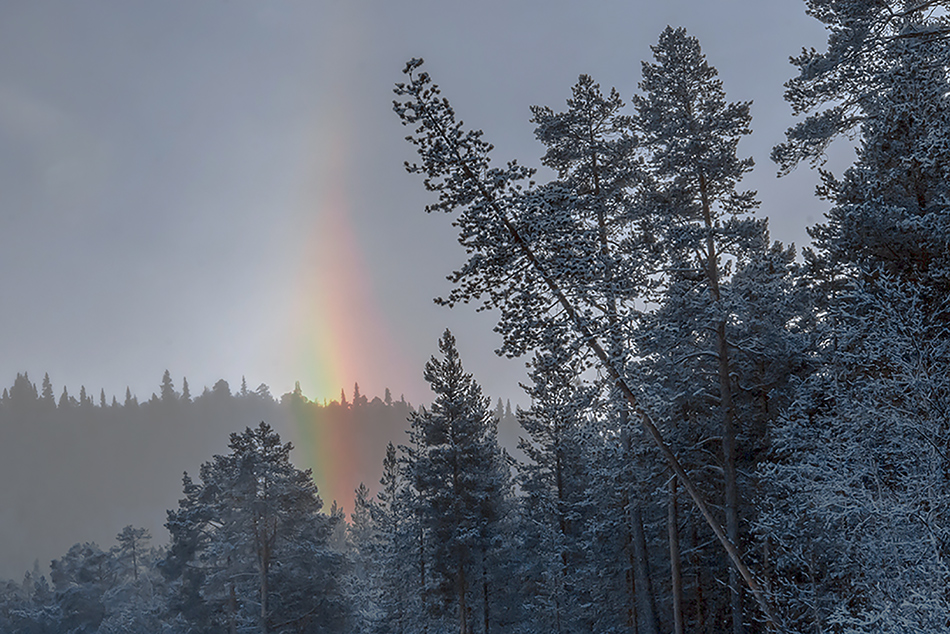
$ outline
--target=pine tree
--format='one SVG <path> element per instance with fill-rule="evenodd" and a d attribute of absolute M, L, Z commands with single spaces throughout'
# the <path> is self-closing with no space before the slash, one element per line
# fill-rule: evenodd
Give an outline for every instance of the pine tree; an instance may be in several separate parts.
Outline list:
<path fill-rule="evenodd" d="M 897 281 L 880 278 L 872 284 L 855 283 L 841 291 L 850 319 L 836 319 L 820 325 L 836 343 L 833 356 L 799 388 L 795 402 L 775 432 L 773 459 L 759 468 L 769 493 L 758 530 L 772 539 L 775 592 L 786 611 L 789 625 L 803 631 L 866 631 L 871 623 L 875 632 L 944 631 L 950 615 L 950 602 L 946 590 L 950 575 L 946 563 L 950 509 L 947 484 L 950 478 L 948 415 L 950 411 L 950 342 L 945 334 L 950 305 L 934 316 L 931 302 Z"/>
<path fill-rule="evenodd" d="M 589 76 L 582 75 L 574 87 L 565 112 L 555 113 L 550 108 L 532 107 L 536 137 L 548 148 L 541 162 L 558 172 L 558 178 L 543 187 L 554 196 L 558 196 L 560 213 L 569 218 L 570 226 L 549 228 L 546 239 L 553 241 L 552 251 L 571 254 L 571 265 L 561 267 L 560 282 L 567 285 L 599 314 L 605 349 L 615 367 L 624 369 L 632 352 L 627 345 L 631 322 L 628 316 L 633 310 L 632 300 L 647 291 L 654 284 L 644 273 L 649 258 L 629 257 L 639 242 L 634 226 L 637 219 L 633 209 L 633 189 L 642 179 L 640 162 L 635 155 L 637 140 L 632 134 L 630 117 L 620 113 L 624 103 L 615 89 L 605 96 Z M 616 464 L 620 470 L 606 476 L 616 487 L 620 514 L 627 516 L 642 497 L 632 493 L 634 483 L 642 479 L 637 473 L 621 466 L 631 460 L 635 429 L 631 429 L 629 411 L 621 390 L 604 381 L 607 416 L 602 421 L 604 427 L 618 433 L 622 449 L 627 455 Z M 637 599 L 645 608 L 640 610 L 645 634 L 655 634 L 658 627 L 653 598 L 645 578 L 634 590 L 631 584 L 620 584 L 630 592 L 620 593 L 629 608 Z M 621 520 L 615 527 L 631 541 L 631 533 L 642 534 L 642 528 L 638 520 L 632 523 Z M 553 338 L 545 344 L 547 350 L 566 341 Z M 556 244 L 561 240 L 568 240 L 572 246 Z M 645 553 L 641 553 L 640 564 L 644 563 Z M 641 517 L 637 509 L 633 517 Z"/>
<path fill-rule="evenodd" d="M 522 509 L 525 560 L 521 574 L 527 586 L 525 594 L 530 621 L 535 630 L 561 633 L 581 631 L 591 615 L 584 615 L 581 606 L 591 601 L 590 589 L 582 577 L 591 565 L 604 565 L 603 561 L 591 562 L 584 538 L 584 523 L 589 518 L 585 504 L 588 491 L 585 463 L 587 445 L 582 418 L 591 405 L 594 395 L 592 389 L 575 386 L 575 382 L 580 369 L 562 350 L 535 355 L 531 368 L 532 385 L 524 386 L 533 406 L 518 413 L 518 421 L 527 436 L 519 441 L 519 449 L 525 454 L 527 461 L 517 466 Z"/>
<path fill-rule="evenodd" d="M 394 110 L 415 132 L 407 138 L 415 145 L 422 162 L 406 166 L 410 172 L 423 174 L 426 187 L 438 195 L 438 201 L 426 207 L 428 211 L 455 212 L 460 241 L 470 258 L 450 279 L 457 285 L 447 298 L 438 300 L 445 305 L 475 301 L 483 308 L 498 308 L 500 315 L 496 330 L 503 338 L 501 353 L 513 356 L 567 340 L 574 354 L 586 362 L 594 362 L 605 373 L 605 381 L 624 397 L 625 407 L 636 418 L 674 472 L 770 620 L 772 613 L 760 586 L 670 446 L 665 440 L 627 373 L 623 358 L 618 358 L 615 344 L 628 335 L 611 317 L 611 299 L 622 295 L 615 286 L 602 284 L 613 264 L 586 249 L 591 231 L 578 240 L 581 249 L 574 249 L 573 232 L 578 225 L 572 211 L 573 196 L 563 187 L 536 186 L 529 180 L 535 172 L 512 161 L 502 168 L 491 166 L 491 145 L 482 139 L 482 132 L 465 130 L 427 73 L 419 70 L 423 60 L 413 59 L 404 70 L 410 81 L 397 85 L 395 91 L 404 101 L 394 102 Z M 751 202 L 751 196 L 729 196 L 731 205 Z"/>
<path fill-rule="evenodd" d="M 380 540 L 374 518 L 378 514 L 374 509 L 375 505 L 368 488 L 362 482 L 355 492 L 353 512 L 347 530 L 348 543 L 351 554 L 353 569 L 354 603 L 358 605 L 356 617 L 358 622 L 357 631 L 370 633 L 380 618 L 378 605 L 380 596 L 375 582 L 379 575 L 377 565 Z"/>
<path fill-rule="evenodd" d="M 174 386 L 169 372 L 166 368 L 164 372 L 161 383 L 160 397 L 162 404 L 170 404 L 178 401 L 178 395 L 174 388 Z"/>
<path fill-rule="evenodd" d="M 276 631 L 295 623 L 309 622 L 324 627 L 340 627 L 347 620 L 341 578 L 343 574 L 343 556 L 329 548 L 335 522 L 318 512 L 322 505 L 309 471 L 297 471 L 289 461 L 290 444 L 281 444 L 279 436 L 264 422 L 256 428 L 231 435 L 230 453 L 202 465 L 200 486 L 185 476 L 184 496 L 177 510 L 169 511 L 167 526 L 173 538 L 163 568 L 176 585 L 176 609 L 183 618 L 203 627 L 214 625 L 231 629 L 253 627 L 262 632 Z"/>
<path fill-rule="evenodd" d="M 431 593 L 439 608 L 457 620 L 461 634 L 475 631 L 474 621 L 479 622 L 478 630 L 486 634 L 498 619 L 495 593 L 496 545 L 506 510 L 508 475 L 497 441 L 497 433 L 489 402 L 471 375 L 464 372 L 452 335 L 447 329 L 439 343 L 443 359 L 432 358 L 426 366 L 424 375 L 436 396 L 430 410 L 422 410 L 412 416 L 412 433 L 417 452 L 412 468 L 412 483 L 419 496 L 423 526 L 427 533 L 433 584 Z"/>
<path fill-rule="evenodd" d="M 808 277 L 816 291 L 819 310 L 815 328 L 819 367 L 799 389 L 793 404 L 774 434 L 772 460 L 759 468 L 770 495 L 758 531 L 772 540 L 776 590 L 794 627 L 861 632 L 872 622 L 879 632 L 932 631 L 946 628 L 946 593 L 935 590 L 947 581 L 941 535 L 937 518 L 946 513 L 940 492 L 946 459 L 936 448 L 944 442 L 946 388 L 939 379 L 946 354 L 946 298 L 950 283 L 950 231 L 947 219 L 948 92 L 946 35 L 950 33 L 946 2 L 808 0 L 809 13 L 826 24 L 830 33 L 826 52 L 806 51 L 793 60 L 800 74 L 788 82 L 786 97 L 796 114 L 808 115 L 787 133 L 788 141 L 772 153 L 784 173 L 803 160 L 819 163 L 831 141 L 845 134 L 858 139 L 856 161 L 839 179 L 825 170 L 817 193 L 831 203 L 826 222 L 809 229 L 817 249 L 805 252 Z"/>
<path fill-rule="evenodd" d="M 45 373 L 42 385 L 41 401 L 46 409 L 49 410 L 55 409 L 56 405 L 56 401 L 51 382 L 48 373 Z"/>
<path fill-rule="evenodd" d="M 425 558 L 418 528 L 416 498 L 408 485 L 406 475 L 412 471 L 412 463 L 400 465 L 395 446 L 389 442 L 383 464 L 383 470 L 376 502 L 370 507 L 377 532 L 378 542 L 375 552 L 375 573 L 372 585 L 378 599 L 378 611 L 373 630 L 380 633 L 405 634 L 410 631 L 423 631 L 428 617 L 424 609 L 425 575 Z"/>
<path fill-rule="evenodd" d="M 138 580 L 139 570 L 144 564 L 147 552 L 146 546 L 151 537 L 147 529 L 141 528 L 134 528 L 129 524 L 116 536 L 117 546 L 114 552 L 116 558 L 120 565 L 125 565 L 131 572 L 132 580 Z"/>
<path fill-rule="evenodd" d="M 677 340 L 699 344 L 679 355 L 689 358 L 707 353 L 716 362 L 705 371 L 718 378 L 709 388 L 710 396 L 718 401 L 722 443 L 723 491 L 727 535 L 733 544 L 740 545 L 740 488 L 737 463 L 737 394 L 732 357 L 734 345 L 727 330 L 729 299 L 724 293 L 729 267 L 724 258 L 731 256 L 742 263 L 767 246 L 765 224 L 748 216 L 757 205 L 754 192 L 739 192 L 735 187 L 752 166 L 752 159 L 739 159 L 736 153 L 739 140 L 750 132 L 749 103 L 727 103 L 716 69 L 708 65 L 697 40 L 682 29 L 666 28 L 653 50 L 656 63 L 643 62 L 642 94 L 633 98 L 637 113 L 634 121 L 642 143 L 651 151 L 647 166 L 652 179 L 645 194 L 670 273 L 664 295 L 666 314 L 657 321 L 664 328 L 679 326 Z M 732 632 L 738 634 L 744 630 L 739 572 L 730 565 Z"/>
<path fill-rule="evenodd" d="M 840 180 L 823 169 L 819 194 L 833 204 L 825 222 L 810 229 L 818 254 L 806 253 L 814 276 L 824 281 L 826 295 L 834 290 L 836 277 L 874 276 L 877 269 L 918 285 L 938 306 L 950 288 L 950 223 L 947 216 L 948 166 L 945 158 L 950 152 L 950 123 L 947 68 L 950 60 L 945 38 L 950 31 L 949 4 L 942 1 L 883 0 L 875 2 L 808 0 L 809 13 L 824 23 L 830 31 L 827 51 L 805 51 L 793 60 L 800 74 L 788 82 L 786 97 L 796 114 L 810 113 L 787 133 L 788 141 L 774 149 L 773 156 L 785 173 L 802 160 L 820 161 L 832 140 L 843 135 L 858 136 L 857 160 Z"/>

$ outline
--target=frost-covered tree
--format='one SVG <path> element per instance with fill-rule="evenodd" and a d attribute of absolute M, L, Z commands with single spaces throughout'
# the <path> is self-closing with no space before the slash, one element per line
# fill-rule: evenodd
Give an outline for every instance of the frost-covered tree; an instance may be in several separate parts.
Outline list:
<path fill-rule="evenodd" d="M 624 339 L 618 323 L 612 319 L 609 304 L 617 295 L 615 287 L 603 283 L 605 261 L 585 247 L 588 240 L 572 241 L 571 236 L 578 224 L 572 208 L 574 197 L 564 186 L 536 186 L 529 180 L 534 172 L 513 162 L 502 168 L 491 166 L 491 146 L 482 139 L 481 131 L 467 131 L 456 119 L 454 111 L 425 72 L 419 70 L 422 60 L 411 60 L 405 69 L 409 82 L 397 85 L 395 93 L 405 100 L 394 102 L 395 112 L 415 131 L 407 139 L 417 147 L 421 163 L 407 165 L 410 172 L 424 174 L 426 188 L 438 194 L 438 201 L 426 207 L 430 211 L 458 212 L 454 221 L 459 230 L 459 240 L 470 256 L 465 265 L 450 278 L 457 284 L 443 304 L 476 301 L 483 308 L 497 308 L 500 314 L 496 329 L 503 337 L 502 353 L 514 356 L 567 341 L 579 359 L 595 362 L 605 375 L 605 381 L 622 396 L 625 408 L 641 425 L 646 436 L 651 438 L 750 587 L 766 614 L 770 612 L 758 583 L 743 562 L 734 542 L 729 539 L 675 454 L 663 438 L 650 413 L 643 407 L 613 343 Z"/>
<path fill-rule="evenodd" d="M 928 293 L 938 305 L 950 288 L 950 227 L 948 205 L 950 122 L 948 73 L 950 50 L 945 43 L 950 30 L 950 3 L 942 0 L 882 0 L 878 2 L 807 0 L 809 13 L 825 24 L 830 33 L 826 52 L 805 51 L 793 61 L 800 73 L 788 82 L 786 96 L 796 114 L 808 116 L 787 132 L 788 141 L 774 149 L 773 157 L 785 172 L 802 160 L 821 161 L 828 146 L 838 136 L 847 135 L 858 138 L 856 162 L 840 179 L 823 170 L 819 194 L 833 204 L 824 223 L 810 229 L 818 253 L 809 257 L 816 275 L 827 282 L 840 276 L 868 275 L 877 267 L 903 280 L 922 284 L 919 291 Z"/>
<path fill-rule="evenodd" d="M 375 582 L 379 575 L 377 564 L 381 541 L 374 518 L 378 514 L 375 510 L 375 504 L 367 487 L 362 482 L 355 492 L 354 507 L 350 522 L 347 526 L 348 549 L 350 556 L 352 571 L 352 585 L 351 592 L 355 608 L 356 630 L 360 632 L 371 632 L 379 617 L 378 607 L 379 595 Z"/>
<path fill-rule="evenodd" d="M 200 631 L 217 628 L 235 631 L 252 626 L 261 632 L 279 632 L 292 625 L 309 631 L 342 626 L 347 616 L 341 584 L 344 571 L 343 555 L 329 547 L 334 521 L 319 512 L 322 505 L 309 471 L 299 471 L 289 462 L 290 444 L 282 444 L 278 435 L 263 422 L 257 428 L 230 435 L 230 454 L 217 456 L 201 466 L 199 484 L 184 476 L 184 496 L 177 510 L 169 511 L 167 526 L 171 534 L 171 545 L 162 567 L 173 584 L 175 595 L 172 608 Z"/>
<path fill-rule="evenodd" d="M 527 460 L 517 465 L 522 511 L 522 547 L 525 554 L 522 569 L 527 616 L 535 630 L 562 633 L 581 631 L 591 618 L 582 608 L 590 600 L 590 588 L 585 586 L 585 573 L 589 572 L 591 563 L 584 541 L 588 485 L 584 418 L 593 398 L 592 390 L 577 385 L 579 367 L 562 349 L 543 354 L 538 352 L 532 362 L 531 385 L 523 386 L 532 400 L 531 408 L 518 411 L 518 421 L 525 435 L 518 443 Z"/>
<path fill-rule="evenodd" d="M 119 564 L 124 567 L 126 571 L 131 573 L 132 580 L 138 580 L 139 571 L 145 564 L 148 553 L 147 545 L 151 537 L 147 529 L 138 528 L 128 525 L 116 536 L 117 546 L 114 553 Z"/>
<path fill-rule="evenodd" d="M 941 529 L 944 456 L 943 434 L 948 424 L 945 377 L 949 235 L 947 198 L 948 108 L 947 2 L 880 1 L 872 2 L 808 0 L 809 13 L 829 27 L 827 51 L 806 51 L 792 61 L 800 68 L 785 94 L 796 114 L 807 115 L 772 153 L 784 172 L 802 160 L 820 161 L 827 146 L 845 133 L 856 139 L 856 160 L 840 179 L 824 170 L 818 193 L 832 204 L 825 222 L 810 229 L 817 249 L 806 252 L 807 273 L 816 290 L 819 369 L 798 388 L 794 404 L 774 432 L 771 461 L 759 467 L 768 502 L 758 527 L 774 555 L 773 589 L 791 624 L 803 630 L 862 632 L 936 631 L 946 629 L 946 577 Z"/>
<path fill-rule="evenodd" d="M 499 620 L 499 610 L 504 593 L 499 592 L 499 545 L 508 504 L 509 486 L 507 465 L 497 442 L 496 422 L 491 413 L 490 402 L 472 376 L 463 369 L 453 336 L 447 329 L 439 343 L 442 359 L 432 358 L 426 365 L 424 375 L 436 396 L 431 408 L 412 415 L 412 434 L 416 451 L 411 467 L 412 485 L 418 495 L 421 522 L 426 534 L 426 549 L 430 563 L 429 590 L 434 607 L 456 619 L 461 634 L 477 631 L 487 634 Z"/>
<path fill-rule="evenodd" d="M 414 450 L 405 447 L 402 463 L 395 447 L 389 442 L 384 460 L 379 492 L 371 509 L 378 542 L 375 550 L 375 570 L 373 588 L 378 598 L 378 616 L 374 624 L 374 631 L 396 634 L 425 630 L 428 622 L 426 594 L 427 561 L 425 533 L 421 521 L 421 509 L 418 496 L 409 485 L 413 468 Z"/>
<path fill-rule="evenodd" d="M 682 29 L 666 28 L 652 49 L 656 62 L 643 62 L 641 93 L 633 98 L 637 113 L 633 121 L 643 145 L 650 151 L 646 166 L 651 179 L 644 197 L 669 273 L 664 295 L 666 315 L 658 318 L 657 330 L 665 336 L 671 327 L 679 329 L 670 345 L 677 347 L 677 356 L 700 359 L 706 354 L 713 362 L 689 376 L 694 391 L 699 389 L 698 376 L 713 376 L 706 399 L 717 404 L 722 449 L 723 493 L 727 534 L 732 544 L 740 545 L 736 393 L 733 377 L 732 351 L 727 330 L 728 310 L 724 289 L 732 261 L 742 262 L 766 246 L 765 223 L 748 216 L 757 205 L 753 192 L 736 191 L 742 176 L 752 168 L 752 160 L 737 157 L 739 139 L 751 132 L 749 103 L 727 103 L 716 69 L 708 64 L 697 40 Z M 744 630 L 740 582 L 736 568 L 729 566 L 729 583 L 732 590 L 732 632 L 739 634 Z"/>
<path fill-rule="evenodd" d="M 832 356 L 803 385 L 794 404 L 775 433 L 773 458 L 759 469 L 770 493 L 758 529 L 771 540 L 774 557 L 773 590 L 785 610 L 789 625 L 801 631 L 872 632 L 944 632 L 950 619 L 948 554 L 950 499 L 947 494 L 950 466 L 950 340 L 947 336 L 948 308 L 946 301 L 936 315 L 929 302 L 900 283 L 880 277 L 874 284 L 856 283 L 842 291 L 848 314 L 824 323 L 827 342 L 835 342 Z"/>
<path fill-rule="evenodd" d="M 624 369 L 634 351 L 628 343 L 634 299 L 655 286 L 655 277 L 645 273 L 653 270 L 652 245 L 642 243 L 633 202 L 634 187 L 643 180 L 642 162 L 636 154 L 637 140 L 632 133 L 630 117 L 622 113 L 623 101 L 615 89 L 605 96 L 589 76 L 582 75 L 573 89 L 566 112 L 557 112 L 545 107 L 532 107 L 536 137 L 547 147 L 541 163 L 557 171 L 558 177 L 541 187 L 551 193 L 551 201 L 560 197 L 559 208 L 570 223 L 556 228 L 545 240 L 566 243 L 555 250 L 570 248 L 571 264 L 565 268 L 560 281 L 581 292 L 602 323 L 604 346 L 616 366 Z M 631 423 L 627 403 L 612 381 L 599 381 L 604 401 L 599 422 L 619 452 L 612 472 L 603 474 L 612 485 L 601 490 L 600 510 L 618 515 L 606 520 L 621 537 L 620 544 L 639 543 L 643 533 L 641 508 L 646 498 L 635 491 L 637 482 L 645 480 L 637 469 L 628 468 L 634 461 L 637 431 Z M 640 615 L 645 633 L 652 634 L 658 628 L 653 595 L 647 580 L 646 549 L 638 552 L 634 568 L 642 574 L 641 584 L 614 583 L 623 590 L 610 599 L 618 605 L 617 613 L 629 613 L 634 602 L 641 603 Z M 622 563 L 629 559 L 620 552 L 599 562 L 601 576 L 607 569 L 622 577 L 628 571 Z M 546 348 L 563 347 L 569 340 L 551 338 Z"/>

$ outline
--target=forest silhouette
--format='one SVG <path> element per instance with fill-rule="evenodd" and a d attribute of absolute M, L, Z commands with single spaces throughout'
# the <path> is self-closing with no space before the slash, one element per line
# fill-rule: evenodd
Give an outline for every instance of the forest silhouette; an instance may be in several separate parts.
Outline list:
<path fill-rule="evenodd" d="M 0 448 L 0 516 L 0 578 L 18 578 L 38 560 L 44 567 L 78 541 L 110 544 L 115 534 L 130 523 L 148 528 L 158 544 L 164 542 L 166 510 L 174 507 L 181 496 L 182 472 L 195 474 L 203 460 L 226 451 L 229 434 L 265 421 L 294 446 L 293 461 L 302 468 L 311 468 L 326 511 L 335 500 L 342 509 L 351 509 L 354 492 L 361 482 L 375 489 L 387 442 L 403 443 L 412 407 L 404 398 L 393 399 L 387 389 L 383 397 L 360 395 L 358 383 L 350 397 L 320 402 L 308 400 L 299 387 L 276 398 L 265 383 L 252 390 L 243 383 L 234 390 L 224 379 L 194 395 L 185 378 L 178 388 L 167 370 L 156 392 L 143 401 L 127 390 L 124 398 L 107 397 L 103 390 L 94 396 L 83 385 L 74 397 L 66 387 L 55 390 L 48 375 L 37 385 L 27 373 L 20 373 L 0 397 L 0 428 L 6 430 Z M 326 474 L 326 465 L 317 464 L 317 450 L 346 453 L 335 458 L 343 467 Z"/>

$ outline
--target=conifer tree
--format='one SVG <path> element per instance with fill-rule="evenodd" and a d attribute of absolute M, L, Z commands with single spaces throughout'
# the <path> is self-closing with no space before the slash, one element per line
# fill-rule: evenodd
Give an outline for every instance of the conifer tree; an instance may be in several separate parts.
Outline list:
<path fill-rule="evenodd" d="M 396 85 L 395 93 L 406 100 L 394 102 L 394 111 L 415 131 L 407 139 L 416 146 L 421 163 L 406 165 L 410 172 L 423 174 L 426 187 L 438 195 L 438 201 L 426 207 L 428 211 L 458 212 L 455 219 L 460 241 L 471 257 L 450 279 L 457 285 L 446 299 L 438 300 L 447 305 L 475 301 L 485 308 L 498 308 L 500 313 L 496 331 L 504 338 L 500 353 L 516 356 L 567 339 L 576 355 L 588 362 L 593 358 L 611 386 L 622 395 L 626 406 L 676 475 L 770 620 L 773 616 L 762 589 L 672 449 L 668 444 L 629 379 L 623 358 L 617 358 L 612 342 L 624 339 L 610 317 L 609 299 L 616 296 L 616 288 L 597 283 L 603 281 L 604 263 L 583 248 L 579 254 L 572 248 L 571 233 L 575 226 L 571 208 L 572 197 L 561 187 L 536 186 L 529 180 L 535 172 L 512 161 L 502 168 L 491 166 L 491 145 L 482 139 L 482 132 L 465 130 L 456 119 L 454 110 L 425 72 L 419 70 L 422 60 L 411 60 L 404 70 L 410 81 Z M 727 197 L 732 206 L 751 203 L 752 196 L 737 195 Z M 724 186 L 734 183 L 727 174 Z"/>
<path fill-rule="evenodd" d="M 793 60 L 800 74 L 788 82 L 786 97 L 796 114 L 808 115 L 787 133 L 788 141 L 774 149 L 773 157 L 785 172 L 802 160 L 820 161 L 832 140 L 847 133 L 858 139 L 856 161 L 839 179 L 824 170 L 818 193 L 831 204 L 826 221 L 809 230 L 817 249 L 806 252 L 807 271 L 819 307 L 815 327 L 818 368 L 800 387 L 773 438 L 774 452 L 759 470 L 769 496 L 757 530 L 772 539 L 775 591 L 792 625 L 800 629 L 892 632 L 945 630 L 948 611 L 945 592 L 936 590 L 947 585 L 942 519 L 947 513 L 943 494 L 948 461 L 942 449 L 947 425 L 946 334 L 950 233 L 947 202 L 948 96 L 948 3 L 889 0 L 878 2 L 808 0 L 809 13 L 826 25 L 830 33 L 826 52 L 806 51 Z"/>
<path fill-rule="evenodd" d="M 411 468 L 412 483 L 419 496 L 422 524 L 426 532 L 431 568 L 431 594 L 441 612 L 454 616 L 461 634 L 469 634 L 477 630 L 487 634 L 498 619 L 497 575 L 493 574 L 500 564 L 496 556 L 507 504 L 508 474 L 496 437 L 497 433 L 489 402 L 471 375 L 464 372 L 452 334 L 447 329 L 438 343 L 443 359 L 432 358 L 426 365 L 424 376 L 436 396 L 430 410 L 422 410 L 412 416 L 412 433 L 417 453 Z"/>
<path fill-rule="evenodd" d="M 13 385 L 10 387 L 9 396 L 11 407 L 21 412 L 25 412 L 32 411 L 36 406 L 39 396 L 35 385 L 29 379 L 28 373 L 18 373 Z"/>
<path fill-rule="evenodd" d="M 65 410 L 70 408 L 77 404 L 74 398 L 69 395 L 68 394 L 66 386 L 65 385 L 63 391 L 58 402 L 58 409 Z"/>
<path fill-rule="evenodd" d="M 525 592 L 526 607 L 532 627 L 537 630 L 561 633 L 583 631 L 591 616 L 583 614 L 582 606 L 590 603 L 591 595 L 584 577 L 590 566 L 612 565 L 601 560 L 592 562 L 584 540 L 584 524 L 589 518 L 585 504 L 588 487 L 586 462 L 588 445 L 581 418 L 592 404 L 593 390 L 574 385 L 580 369 L 562 350 L 535 354 L 531 368 L 532 384 L 524 386 L 533 403 L 529 409 L 519 411 L 518 421 L 526 436 L 519 441 L 519 449 L 525 454 L 527 461 L 517 466 L 522 509 L 524 561 L 522 575 L 528 587 Z"/>
<path fill-rule="evenodd" d="M 882 271 L 914 284 L 938 305 L 950 290 L 950 208 L 947 204 L 950 144 L 950 84 L 946 70 L 950 63 L 946 38 L 950 31 L 950 4 L 944 1 L 883 0 L 878 2 L 807 0 L 808 12 L 827 26 L 830 33 L 826 52 L 806 51 L 792 60 L 800 73 L 787 83 L 786 97 L 796 115 L 808 115 L 787 132 L 787 142 L 773 149 L 773 157 L 784 174 L 804 159 L 819 164 L 832 140 L 844 135 L 858 136 L 857 160 L 840 179 L 822 169 L 818 194 L 832 203 L 825 222 L 809 229 L 818 253 L 805 252 L 814 276 L 823 281 L 825 295 L 832 296 L 836 279 L 873 276 Z"/>
<path fill-rule="evenodd" d="M 137 398 L 133 396 L 131 392 L 129 387 L 127 386 L 124 403 L 125 408 L 137 407 L 138 403 Z M 64 395 L 66 394 L 64 386 Z"/>
<path fill-rule="evenodd" d="M 605 96 L 589 76 L 582 75 L 574 87 L 565 112 L 555 113 L 550 108 L 534 107 L 532 122 L 537 123 L 536 137 L 548 148 L 541 162 L 558 172 L 558 178 L 543 187 L 555 196 L 561 196 L 559 207 L 571 224 L 553 229 L 548 239 L 571 241 L 570 252 L 566 245 L 553 248 L 571 254 L 571 263 L 561 280 L 584 295 L 600 316 L 605 347 L 614 365 L 623 372 L 633 351 L 625 343 L 630 332 L 633 299 L 644 294 L 654 283 L 646 274 L 651 258 L 629 255 L 637 250 L 640 240 L 635 229 L 638 218 L 633 205 L 633 189 L 643 179 L 641 163 L 636 157 L 637 141 L 632 132 L 630 117 L 622 114 L 623 101 L 615 89 Z M 604 382 L 607 415 L 602 421 L 603 426 L 618 438 L 622 455 L 617 463 L 618 470 L 607 477 L 618 486 L 612 491 L 617 497 L 616 503 L 604 500 L 604 508 L 609 507 L 633 521 L 620 521 L 615 527 L 629 542 L 643 533 L 641 509 L 631 509 L 645 498 L 633 491 L 636 482 L 644 479 L 627 465 L 633 461 L 636 429 L 632 428 L 628 408 L 620 390 Z M 627 583 L 627 606 L 638 600 L 644 607 L 641 612 L 645 634 L 655 634 L 658 626 L 648 581 L 645 576 L 635 588 Z M 637 569 L 646 575 L 645 550 L 640 552 Z M 551 340 L 547 347 L 566 343 Z"/>
<path fill-rule="evenodd" d="M 140 568 L 145 564 L 146 546 L 151 537 L 147 529 L 138 528 L 128 525 L 116 536 L 117 546 L 115 553 L 117 561 L 131 571 L 131 575 L 134 581 L 138 579 Z"/>
<path fill-rule="evenodd" d="M 833 355 L 798 389 L 795 401 L 775 431 L 772 460 L 760 466 L 760 476 L 768 492 L 757 530 L 772 541 L 773 589 L 790 625 L 800 631 L 880 632 L 885 633 L 944 631 L 950 616 L 946 543 L 950 543 L 950 498 L 947 494 L 950 475 L 948 420 L 950 409 L 950 340 L 945 334 L 950 306 L 934 315 L 932 303 L 894 279 L 880 278 L 871 283 L 855 283 L 839 291 L 849 317 L 822 322 L 820 329 L 835 340 Z"/>
<path fill-rule="evenodd" d="M 55 409 L 56 403 L 55 397 L 50 379 L 48 373 L 45 373 L 42 385 L 42 392 L 40 397 L 43 404 L 46 409 L 49 410 Z"/>
<path fill-rule="evenodd" d="M 708 65 L 697 40 L 681 29 L 666 28 L 653 48 L 655 63 L 644 62 L 640 94 L 633 99 L 638 115 L 633 119 L 642 143 L 650 152 L 646 165 L 652 179 L 644 195 L 670 272 L 664 294 L 667 313 L 661 328 L 678 327 L 677 340 L 697 343 L 692 351 L 679 346 L 686 358 L 707 354 L 716 361 L 707 371 L 718 380 L 708 388 L 718 405 L 722 444 L 723 490 L 727 535 L 734 545 L 740 545 L 737 408 L 732 356 L 734 345 L 727 331 L 729 298 L 724 294 L 729 268 L 726 258 L 747 261 L 767 246 L 765 224 L 748 216 L 757 205 L 754 192 L 737 192 L 738 181 L 752 168 L 752 160 L 737 157 L 738 140 L 751 132 L 749 103 L 727 103 L 716 69 Z M 729 566 L 733 634 L 744 631 L 740 581 L 736 568 Z M 675 309 L 681 315 L 670 320 Z M 696 320 L 693 324 L 683 323 L 683 319 Z"/>
<path fill-rule="evenodd" d="M 322 505 L 309 471 L 299 471 L 289 462 L 290 443 L 282 444 L 278 435 L 264 422 L 255 428 L 231 435 L 230 453 L 202 465 L 200 485 L 184 476 L 184 496 L 177 510 L 169 511 L 167 526 L 171 534 L 171 545 L 162 568 L 175 585 L 175 611 L 198 627 L 214 626 L 234 630 L 252 627 L 261 632 L 280 631 L 291 624 L 314 623 L 324 627 L 342 627 L 347 617 L 342 586 L 343 556 L 329 548 L 336 522 L 318 512 Z"/>
<path fill-rule="evenodd" d="M 160 397 L 162 404 L 170 404 L 178 401 L 178 395 L 175 389 L 169 371 L 165 369 L 161 382 Z"/>
<path fill-rule="evenodd" d="M 429 615 L 425 613 L 424 604 L 425 581 L 426 576 L 424 542 L 420 540 L 417 499 L 409 487 L 406 476 L 412 471 L 412 463 L 400 464 L 395 446 L 389 442 L 386 452 L 377 500 L 371 508 L 379 542 L 375 552 L 376 563 L 373 587 L 378 597 L 378 614 L 373 628 L 375 632 L 398 634 L 424 630 Z"/>
<path fill-rule="evenodd" d="M 379 621 L 378 605 L 379 595 L 375 582 L 378 577 L 377 564 L 380 541 L 374 521 L 374 502 L 367 487 L 362 482 L 355 492 L 353 512 L 347 529 L 349 549 L 351 553 L 353 585 L 352 591 L 354 604 L 358 606 L 356 610 L 357 629 L 361 632 L 372 632 L 374 624 Z"/>

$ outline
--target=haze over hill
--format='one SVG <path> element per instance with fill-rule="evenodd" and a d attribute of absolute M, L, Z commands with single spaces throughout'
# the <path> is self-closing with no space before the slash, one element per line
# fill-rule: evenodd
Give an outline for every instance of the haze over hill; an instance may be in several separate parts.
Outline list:
<path fill-rule="evenodd" d="M 130 394 L 120 402 L 81 390 L 72 397 L 68 391 L 21 374 L 0 399 L 0 428 L 5 436 L 0 448 L 0 512 L 0 578 L 20 578 L 38 558 L 43 568 L 77 542 L 94 541 L 106 548 L 124 525 L 147 527 L 159 545 L 166 540 L 166 510 L 174 508 L 182 494 L 181 479 L 184 471 L 196 478 L 201 464 L 227 449 L 229 435 L 265 421 L 295 447 L 291 459 L 302 469 L 310 468 L 327 512 L 333 501 L 349 513 L 352 509 L 354 491 L 361 482 L 376 491 L 387 442 L 404 443 L 411 404 L 388 394 L 370 397 L 350 392 L 345 401 L 313 402 L 294 390 L 275 399 L 267 386 L 233 388 L 222 380 L 196 394 L 182 392 L 168 376 L 156 393 L 141 401 Z"/>

